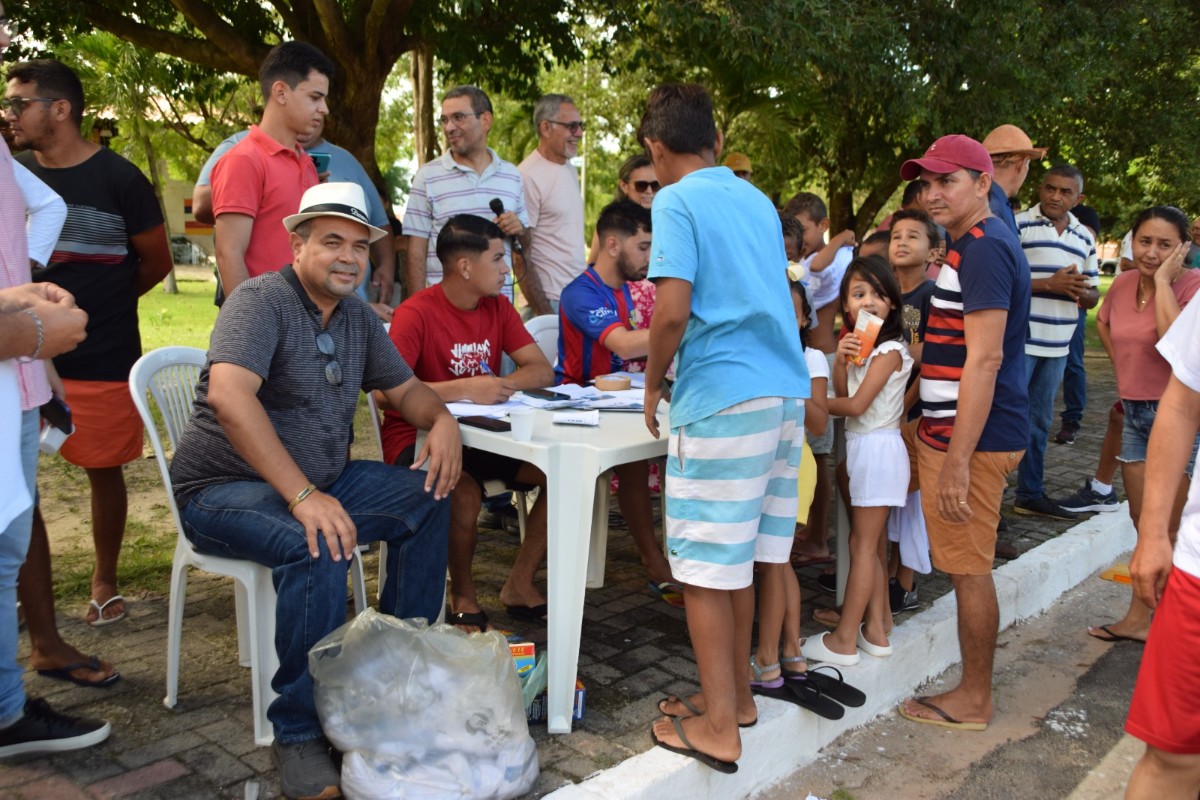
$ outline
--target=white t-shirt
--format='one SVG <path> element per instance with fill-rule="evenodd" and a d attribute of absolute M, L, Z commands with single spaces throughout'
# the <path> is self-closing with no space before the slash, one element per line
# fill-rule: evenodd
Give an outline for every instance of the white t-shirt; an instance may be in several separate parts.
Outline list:
<path fill-rule="evenodd" d="M 528 257 L 537 272 L 547 299 L 558 301 L 565 287 L 586 269 L 584 233 L 584 208 L 576 169 L 571 163 L 557 164 L 545 158 L 535 149 L 518 167 L 522 176 L 531 237 Z"/>
<path fill-rule="evenodd" d="M 1193 391 L 1200 392 L 1200 348 L 1196 344 L 1200 339 L 1200 303 L 1189 303 L 1157 345 L 1159 352 L 1171 366 L 1174 376 Z M 1174 566 L 1195 577 L 1200 578 L 1200 469 L 1193 475 L 1177 538 L 1173 559 Z"/>
<path fill-rule="evenodd" d="M 31 502 L 23 472 L 20 449 L 22 413 L 14 359 L 0 361 L 0 480 L 8 489 L 0 493 L 0 535 L 4 532 L 15 517 L 28 508 Z"/>
<path fill-rule="evenodd" d="M 904 412 L 904 399 L 908 378 L 914 363 L 905 344 L 897 339 L 878 344 L 861 367 L 851 363 L 847 365 L 847 388 L 851 397 L 855 394 L 865 377 L 874 358 L 894 350 L 900 353 L 903 361 L 900 370 L 891 372 L 887 381 L 866 411 L 858 417 L 847 417 L 845 425 L 847 432 L 868 433 L 883 428 L 899 428 Z"/>
<path fill-rule="evenodd" d="M 826 398 L 831 398 L 835 396 L 834 390 L 831 378 L 830 362 L 833 354 L 826 354 L 821 350 L 806 346 L 804 353 L 809 374 L 810 381 L 820 378 L 826 379 L 827 383 Z"/>
<path fill-rule="evenodd" d="M 823 271 L 813 272 L 810 267 L 816 253 L 811 254 L 802 261 L 807 273 L 805 280 L 810 292 L 810 298 L 814 312 L 837 300 L 843 277 L 854 256 L 854 247 L 846 247 L 839 248 L 830 264 Z"/>

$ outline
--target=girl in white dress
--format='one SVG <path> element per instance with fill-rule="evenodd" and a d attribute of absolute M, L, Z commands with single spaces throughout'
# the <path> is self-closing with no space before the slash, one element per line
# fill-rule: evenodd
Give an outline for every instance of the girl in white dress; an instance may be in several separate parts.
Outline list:
<path fill-rule="evenodd" d="M 801 654 L 811 661 L 853 666 L 859 662 L 859 650 L 880 658 L 892 654 L 887 635 L 891 620 L 885 565 L 879 559 L 890 508 L 905 506 L 909 480 L 909 458 L 900 433 L 906 384 L 913 362 L 904 343 L 901 292 L 894 274 L 884 258 L 874 256 L 855 259 L 847 269 L 839 294 L 847 329 L 837 347 L 832 376 L 836 396 L 828 401 L 829 414 L 845 417 L 848 487 L 851 510 L 850 567 L 840 622 L 834 631 L 805 639 Z M 856 318 L 864 311 L 884 320 L 874 343 L 861 366 L 854 363 L 864 346 L 854 331 Z"/>

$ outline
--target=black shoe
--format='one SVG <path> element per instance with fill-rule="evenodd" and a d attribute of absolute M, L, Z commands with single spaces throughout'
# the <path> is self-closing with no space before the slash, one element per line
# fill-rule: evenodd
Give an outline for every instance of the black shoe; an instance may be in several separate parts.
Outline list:
<path fill-rule="evenodd" d="M 6 728 L 0 730 L 0 757 L 34 753 L 69 751 L 93 746 L 107 739 L 111 732 L 111 725 L 107 721 L 85 717 L 77 717 L 54 711 L 45 700 L 29 697 L 25 704 L 23 717 Z"/>
<path fill-rule="evenodd" d="M 340 786 L 340 774 L 334 763 L 330 744 L 323 736 L 316 739 L 290 745 L 283 745 L 276 741 L 272 744 L 272 759 L 279 773 L 280 791 L 289 800 L 329 800 L 342 797 Z"/>
<path fill-rule="evenodd" d="M 891 612 L 893 616 L 908 611 L 915 609 L 919 607 L 916 581 L 914 577 L 913 589 L 905 591 L 896 578 L 890 578 L 888 587 Z"/>
<path fill-rule="evenodd" d="M 1085 479 L 1082 487 L 1072 495 L 1055 502 L 1065 510 L 1078 513 L 1087 512 L 1109 512 L 1118 510 L 1120 506 L 1115 490 L 1110 490 L 1108 494 L 1104 495 L 1099 494 L 1092 488 L 1091 479 Z"/>
<path fill-rule="evenodd" d="M 486 508 L 482 509 L 477 519 L 477 526 L 482 529 L 504 531 L 513 534 L 519 534 L 520 529 L 518 512 L 514 505 L 508 504 L 495 511 L 491 511 Z"/>
<path fill-rule="evenodd" d="M 994 555 L 996 559 L 1005 560 L 1013 560 L 1019 556 L 1020 552 L 1016 546 L 1009 542 L 997 539 Z"/>
<path fill-rule="evenodd" d="M 1080 427 L 1078 423 L 1069 421 L 1064 421 L 1061 430 L 1055 435 L 1055 441 L 1062 444 L 1074 444 L 1076 440 L 1076 436 Z"/>
<path fill-rule="evenodd" d="M 1067 510 L 1063 508 L 1043 494 L 1042 496 L 1025 500 L 1018 498 L 1014 503 L 1014 511 L 1019 514 L 1041 516 L 1059 520 L 1069 521 L 1078 520 L 1078 514 Z"/>
<path fill-rule="evenodd" d="M 836 594 L 837 588 L 837 578 L 836 573 L 820 574 L 816 580 L 819 589 L 830 594 Z"/>

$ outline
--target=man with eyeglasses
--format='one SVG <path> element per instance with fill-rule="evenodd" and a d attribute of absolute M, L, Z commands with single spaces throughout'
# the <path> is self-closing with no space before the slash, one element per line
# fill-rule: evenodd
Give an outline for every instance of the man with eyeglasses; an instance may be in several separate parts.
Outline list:
<path fill-rule="evenodd" d="M 535 105 L 533 119 L 538 137 L 538 146 L 519 166 L 523 181 L 530 226 L 532 230 L 526 270 L 537 276 L 544 297 L 536 297 L 525 293 L 533 315 L 557 313 L 562 290 L 587 268 L 584 256 L 584 209 L 576 168 L 570 161 L 578 155 L 578 146 L 586 128 L 580 113 L 570 97 L 560 94 L 546 94 Z"/>
<path fill-rule="evenodd" d="M 292 264 L 249 280 L 227 299 L 218 316 L 195 396 L 194 412 L 180 439 L 171 472 L 185 534 L 199 552 L 254 561 L 272 568 L 276 592 L 276 648 L 280 663 L 271 685 L 280 694 L 267 710 L 274 729 L 273 755 L 285 797 L 339 797 L 339 778 L 316 711 L 306 654 L 319 640 L 345 622 L 347 566 L 359 542 L 388 542 L 388 577 L 380 596 L 380 611 L 400 617 L 438 618 L 447 562 L 448 497 L 458 481 L 462 449 L 457 424 L 437 395 L 412 373 L 367 305 L 351 298 L 365 274 L 369 244 L 388 233 L 369 225 L 363 189 L 354 183 L 326 183 L 306 190 L 298 212 L 283 219 L 293 254 Z M 347 458 L 359 392 L 379 390 L 404 419 L 429 433 L 410 469 Z"/>
<path fill-rule="evenodd" d="M 504 160 L 486 144 L 493 121 L 493 107 L 487 95 L 477 87 L 463 84 L 448 91 L 442 101 L 439 123 L 445 135 L 447 148 L 442 156 L 424 165 L 414 177 L 403 221 L 403 230 L 408 237 L 405 298 L 442 281 L 442 266 L 433 247 L 442 228 L 451 217 L 460 214 L 473 214 L 495 222 L 506 236 L 506 257 L 512 269 L 511 240 L 516 237 L 524 249 L 530 245 L 526 208 L 520 173 L 514 165 Z M 513 297 L 513 282 L 520 282 L 525 297 L 540 296 L 534 276 L 518 268 L 512 280 L 505 285 L 502 293 L 511 301 Z M 498 215 L 490 209 L 493 199 L 501 200 L 504 212 Z"/>
<path fill-rule="evenodd" d="M 77 349 L 53 359 L 73 413 L 75 431 L 59 450 L 65 460 L 85 470 L 90 485 L 92 530 L 96 554 L 87 624 L 100 627 L 126 617 L 125 601 L 119 593 L 117 568 L 127 515 L 127 495 L 122 466 L 142 456 L 143 430 L 127 386 L 130 369 L 141 354 L 137 299 L 158 284 L 173 267 L 161 209 L 150 183 L 134 164 L 80 135 L 85 99 L 80 79 L 69 67 L 55 60 L 41 59 L 19 63 L 7 70 L 6 115 L 17 146 L 29 148 L 16 159 L 65 200 L 68 216 L 46 267 L 32 271 L 34 281 L 55 283 L 70 293 L 88 315 L 87 338 Z"/>

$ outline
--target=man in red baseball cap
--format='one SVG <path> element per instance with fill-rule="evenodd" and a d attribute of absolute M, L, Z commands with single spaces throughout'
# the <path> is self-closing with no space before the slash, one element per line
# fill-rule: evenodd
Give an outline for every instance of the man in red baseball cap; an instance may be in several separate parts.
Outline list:
<path fill-rule="evenodd" d="M 920 487 L 933 564 L 951 576 L 957 604 L 960 647 L 963 657 L 962 679 L 956 688 L 936 696 L 912 698 L 900 705 L 899 714 L 912 721 L 968 730 L 985 730 L 992 717 L 991 681 L 998 622 L 998 604 L 991 574 L 1002 493 L 1009 473 L 1016 469 L 1029 439 L 1029 412 L 1024 355 L 1030 299 L 1030 275 L 1016 235 L 990 211 L 988 200 L 993 174 L 992 158 L 980 142 L 956 133 L 936 140 L 922 158 L 906 161 L 899 172 L 904 180 L 920 178 L 929 184 L 924 196 L 927 213 L 946 230 L 951 241 L 945 264 L 938 277 L 927 325 L 920 380 L 923 416 L 904 432 Z"/>

